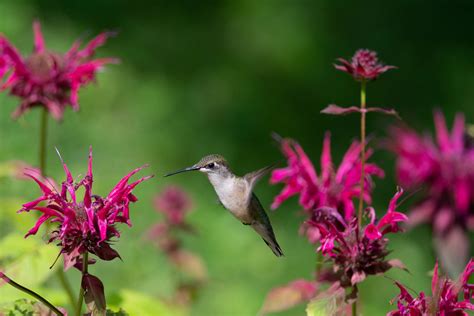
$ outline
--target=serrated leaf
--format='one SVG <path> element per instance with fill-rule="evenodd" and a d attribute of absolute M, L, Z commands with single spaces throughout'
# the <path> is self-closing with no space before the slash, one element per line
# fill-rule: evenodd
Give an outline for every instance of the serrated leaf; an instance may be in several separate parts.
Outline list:
<path fill-rule="evenodd" d="M 106 316 L 129 316 L 129 314 L 123 310 L 121 308 L 119 311 L 115 312 L 111 310 L 107 310 L 106 312 Z"/>
<path fill-rule="evenodd" d="M 19 299 L 12 302 L 0 305 L 0 315 L 17 316 L 53 316 L 57 315 L 47 307 L 41 303 L 30 299 Z M 67 311 L 63 308 L 57 308 L 65 315 L 67 315 Z"/>
<path fill-rule="evenodd" d="M 96 316 L 106 316 L 106 303 L 103 284 L 100 279 L 90 274 L 83 274 L 81 285 L 84 291 L 84 299 L 87 306 L 89 312 Z"/>

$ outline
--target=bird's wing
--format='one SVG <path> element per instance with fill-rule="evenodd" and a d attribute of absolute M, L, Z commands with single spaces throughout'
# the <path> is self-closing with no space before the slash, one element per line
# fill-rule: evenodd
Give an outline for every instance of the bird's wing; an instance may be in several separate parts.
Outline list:
<path fill-rule="evenodd" d="M 270 226 L 271 227 L 270 221 L 262 205 L 257 197 L 254 193 L 251 193 L 250 206 L 249 204 L 250 215 L 254 220 L 260 223 L 262 223 L 266 226 Z"/>
<path fill-rule="evenodd" d="M 277 241 L 270 221 L 263 207 L 255 194 L 252 193 L 250 208 L 250 214 L 253 220 L 251 224 L 252 228 L 262 237 L 265 242 L 272 250 L 275 255 L 279 257 L 284 255 Z"/>
<path fill-rule="evenodd" d="M 269 166 L 267 166 L 258 170 L 251 172 L 245 175 L 244 178 L 249 184 L 250 186 L 250 191 L 252 191 L 256 183 L 266 174 L 275 167 L 275 164 Z"/>

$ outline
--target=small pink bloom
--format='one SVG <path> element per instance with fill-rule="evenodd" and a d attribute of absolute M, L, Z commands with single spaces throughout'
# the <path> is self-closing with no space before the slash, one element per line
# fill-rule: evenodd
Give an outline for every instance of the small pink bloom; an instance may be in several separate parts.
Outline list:
<path fill-rule="evenodd" d="M 400 197 L 403 193 L 403 190 L 400 188 L 399 190 L 391 200 L 387 211 L 385 215 L 381 218 L 377 224 L 374 224 L 375 218 L 375 212 L 373 211 L 370 212 L 371 222 L 365 229 L 365 236 L 370 239 L 379 239 L 385 234 L 389 232 L 397 232 L 399 228 L 398 227 L 398 222 L 403 222 L 408 220 L 408 218 L 405 214 L 395 211 L 397 202 Z"/>
<path fill-rule="evenodd" d="M 25 237 L 36 234 L 41 225 L 45 222 L 58 223 L 57 229 L 53 231 L 50 237 L 50 242 L 57 240 L 64 256 L 66 269 L 80 262 L 79 258 L 87 251 L 104 260 L 111 260 L 120 256 L 110 245 L 112 239 L 120 236 L 119 232 L 115 227 L 117 223 L 125 223 L 131 226 L 129 214 L 129 204 L 138 201 L 132 192 L 138 184 L 150 178 L 150 176 L 141 178 L 135 182 L 129 183 L 129 179 L 144 167 L 135 169 L 119 181 L 105 198 L 92 193 L 93 178 L 92 169 L 92 151 L 90 151 L 88 169 L 85 177 L 79 181 L 75 181 L 64 161 L 63 166 L 66 175 L 66 179 L 58 190 L 36 177 L 33 173 L 27 173 L 39 186 L 43 195 L 31 202 L 26 203 L 19 212 L 37 211 L 42 214 L 33 228 L 27 233 Z M 82 202 L 78 199 L 77 192 L 84 191 Z"/>
<path fill-rule="evenodd" d="M 56 120 L 60 120 L 68 104 L 75 110 L 79 110 L 78 93 L 79 88 L 95 80 L 96 73 L 108 63 L 116 63 L 118 59 L 112 58 L 92 59 L 96 49 L 105 43 L 112 33 L 102 33 L 88 43 L 84 49 L 79 49 L 81 42 L 77 40 L 66 54 L 59 54 L 48 50 L 45 45 L 39 21 L 35 21 L 33 25 L 34 35 L 34 46 L 33 53 L 27 57 L 23 57 L 11 43 L 4 36 L 0 35 L 0 79 L 10 71 L 10 74 L 4 83 L 0 85 L 0 90 L 9 89 L 11 94 L 21 98 L 22 102 L 12 116 L 16 118 L 35 106 L 41 106 L 47 109 Z"/>
<path fill-rule="evenodd" d="M 339 70 L 346 72 L 353 76 L 355 80 L 360 81 L 368 81 L 376 79 L 379 75 L 391 69 L 395 69 L 397 67 L 393 66 L 384 65 L 379 62 L 376 51 L 371 51 L 367 49 L 359 49 L 354 55 L 351 62 L 347 61 L 346 59 L 340 58 L 337 60 L 342 64 L 335 64 L 334 67 Z"/>
<path fill-rule="evenodd" d="M 397 282 L 396 283 L 400 290 L 400 293 L 397 298 L 397 310 L 389 312 L 386 316 L 423 316 L 428 315 L 443 316 L 454 315 L 465 316 L 469 315 L 466 311 L 474 311 L 474 306 L 473 302 L 474 294 L 474 284 L 468 283 L 469 277 L 474 273 L 474 261 L 471 259 L 461 274 L 456 282 L 447 278 L 440 277 L 438 271 L 438 264 L 435 265 L 432 281 L 432 296 L 426 296 L 422 291 L 417 297 L 413 297 L 403 285 Z"/>

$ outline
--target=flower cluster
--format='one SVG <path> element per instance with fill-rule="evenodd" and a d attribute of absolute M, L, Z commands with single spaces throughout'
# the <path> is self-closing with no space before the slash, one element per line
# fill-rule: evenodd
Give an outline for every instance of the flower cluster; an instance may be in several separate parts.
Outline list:
<path fill-rule="evenodd" d="M 93 180 L 92 167 L 92 152 L 90 150 L 87 174 L 82 180 L 75 182 L 70 171 L 63 161 L 63 167 L 66 174 L 66 179 L 62 184 L 60 190 L 56 190 L 51 184 L 42 181 L 32 173 L 26 174 L 37 183 L 42 192 L 42 196 L 30 202 L 24 204 L 20 212 L 38 211 L 42 214 L 32 229 L 27 233 L 25 237 L 36 234 L 41 225 L 47 221 L 58 224 L 57 230 L 52 231 L 50 241 L 58 241 L 64 258 L 64 269 L 80 265 L 80 259 L 85 252 L 91 253 L 104 260 L 111 260 L 120 256 L 118 252 L 111 248 L 110 243 L 112 238 L 121 236 L 115 226 L 118 223 L 125 223 L 131 227 L 129 212 L 129 204 L 137 201 L 136 197 L 132 192 L 138 184 L 150 178 L 151 176 L 143 177 L 129 184 L 130 178 L 144 167 L 137 168 L 121 179 L 105 198 L 92 193 Z M 84 193 L 82 201 L 78 199 L 77 192 L 82 189 Z"/>
<path fill-rule="evenodd" d="M 343 218 L 335 208 L 324 207 L 315 211 L 313 216 L 308 225 L 316 227 L 320 232 L 320 245 L 318 249 L 332 264 L 332 268 L 326 271 L 320 276 L 323 281 L 339 281 L 342 287 L 354 287 L 368 276 L 382 273 L 393 267 L 404 267 L 399 260 L 385 260 L 388 253 L 387 246 L 388 240 L 384 235 L 400 231 L 398 224 L 408 219 L 405 215 L 396 211 L 396 202 L 404 191 L 400 189 L 390 201 L 387 212 L 380 220 L 376 221 L 375 212 L 371 207 L 367 209 L 370 223 L 363 227 L 359 224 L 359 220 L 355 217 L 348 221 Z"/>
<path fill-rule="evenodd" d="M 436 142 L 427 136 L 420 135 L 415 131 L 405 127 L 397 127 L 392 129 L 392 135 L 391 148 L 397 157 L 396 167 L 399 183 L 409 189 L 423 188 L 422 197 L 418 204 L 410 214 L 410 222 L 411 226 L 424 222 L 430 222 L 437 237 L 442 259 L 455 259 L 460 266 L 459 272 L 468 259 L 468 240 L 466 232 L 474 229 L 474 147 L 468 140 L 463 115 L 457 115 L 451 133 L 447 128 L 444 116 L 439 112 L 435 112 L 434 117 L 436 129 Z M 449 268 L 449 262 L 442 263 Z M 450 252 L 446 256 L 442 253 L 446 251 Z"/>
<path fill-rule="evenodd" d="M 12 116 L 17 118 L 34 106 L 41 106 L 48 110 L 53 117 L 58 120 L 62 118 L 66 106 L 70 105 L 75 111 L 79 108 L 78 99 L 78 92 L 81 87 L 94 80 L 97 72 L 107 63 L 116 63 L 118 59 L 112 58 L 92 59 L 96 49 L 105 43 L 112 33 L 108 32 L 99 34 L 82 49 L 80 49 L 81 41 L 76 41 L 68 52 L 61 54 L 50 51 L 46 47 L 41 30 L 40 23 L 36 21 L 33 25 L 34 35 L 34 49 L 32 54 L 26 58 L 22 57 L 15 47 L 4 37 L 0 35 L 0 81 L 8 72 L 12 72 L 0 88 L 9 89 L 11 94 L 22 99 L 21 103 Z"/>
<path fill-rule="evenodd" d="M 353 199 L 360 195 L 361 164 L 360 159 L 360 142 L 354 141 L 346 152 L 338 168 L 334 168 L 331 156 L 330 134 L 326 132 L 321 158 L 321 173 L 319 177 L 312 163 L 300 145 L 291 139 L 282 139 L 281 144 L 282 151 L 287 159 L 288 166 L 284 168 L 273 170 L 270 181 L 273 184 L 284 182 L 285 186 L 279 195 L 275 197 L 272 207 L 274 209 L 291 196 L 299 195 L 299 202 L 310 217 L 314 214 L 314 211 L 322 207 L 330 207 L 335 209 L 344 216 L 344 220 L 349 221 L 354 217 L 355 209 Z M 371 194 L 373 187 L 372 176 L 383 177 L 385 172 L 376 165 L 368 162 L 365 166 L 364 201 L 371 204 Z M 304 225 L 307 229 L 309 240 L 315 243 L 318 239 L 318 231 Z M 370 158 L 371 150 L 367 152 L 366 158 Z"/>
<path fill-rule="evenodd" d="M 180 250 L 181 246 L 180 240 L 175 236 L 174 232 L 181 230 L 191 232 L 195 230 L 185 221 L 185 215 L 191 210 L 192 202 L 187 193 L 177 186 L 171 186 L 164 189 L 160 194 L 155 197 L 154 204 L 156 210 L 160 213 L 164 214 L 164 220 L 157 223 L 151 227 L 147 234 L 147 238 L 153 242 L 164 252 L 171 258 L 172 258 L 174 254 Z"/>
<path fill-rule="evenodd" d="M 343 71 L 353 76 L 355 80 L 360 81 L 364 80 L 367 81 L 376 79 L 378 76 L 391 69 L 395 69 L 395 66 L 384 65 L 378 61 L 377 52 L 366 49 L 359 49 L 352 58 L 351 62 L 342 58 L 337 59 L 342 64 L 335 64 L 334 67 L 339 70 Z"/>
<path fill-rule="evenodd" d="M 193 226 L 186 221 L 186 215 L 192 208 L 192 201 L 188 194 L 178 186 L 169 186 L 162 191 L 154 200 L 155 209 L 164 215 L 164 219 L 151 227 L 147 233 L 146 237 L 158 247 L 166 256 L 171 264 L 179 271 L 191 278 L 185 281 L 181 281 L 176 290 L 173 301 L 180 305 L 187 305 L 192 302 L 195 297 L 196 292 L 207 278 L 207 269 L 201 257 L 197 254 L 184 248 L 181 240 L 178 235 L 178 232 L 192 233 L 196 232 Z"/>
<path fill-rule="evenodd" d="M 472 301 L 474 297 L 474 284 L 468 283 L 469 277 L 474 273 L 474 260 L 471 259 L 461 274 L 456 282 L 439 276 L 438 268 L 438 264 L 435 265 L 432 281 L 432 296 L 427 296 L 421 291 L 417 297 L 413 297 L 405 286 L 397 282 L 396 285 L 400 288 L 400 293 L 397 298 L 397 310 L 389 312 L 386 316 L 422 316 L 426 315 L 443 316 L 451 315 L 455 316 L 465 316 L 469 315 L 466 311 L 474 311 L 474 305 Z"/>
<path fill-rule="evenodd" d="M 167 222 L 173 225 L 179 226 L 185 224 L 185 215 L 191 210 L 192 206 L 192 202 L 189 196 L 180 188 L 176 186 L 170 186 L 165 189 L 162 193 L 156 196 L 155 201 L 155 209 L 159 212 L 163 213 L 166 217 Z"/>

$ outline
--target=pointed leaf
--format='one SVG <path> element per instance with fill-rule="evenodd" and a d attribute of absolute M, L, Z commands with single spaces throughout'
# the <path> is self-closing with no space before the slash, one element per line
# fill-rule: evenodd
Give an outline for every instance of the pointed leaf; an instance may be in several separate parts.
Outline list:
<path fill-rule="evenodd" d="M 393 109 L 389 109 L 377 107 L 371 107 L 364 109 L 362 109 L 356 106 L 345 107 L 341 107 L 332 103 L 325 108 L 320 112 L 324 114 L 337 115 L 345 115 L 353 113 L 361 113 L 376 112 L 397 117 L 399 119 L 401 118 L 400 117 L 397 112 Z"/>
<path fill-rule="evenodd" d="M 398 259 L 392 259 L 388 261 L 388 263 L 391 267 L 401 269 L 409 273 L 409 271 L 408 269 L 402 261 Z"/>
<path fill-rule="evenodd" d="M 345 107 L 341 107 L 337 105 L 333 104 L 331 104 L 322 110 L 321 109 L 321 113 L 325 114 L 336 115 L 345 115 L 347 114 L 360 112 L 360 108 L 356 107 L 357 106 Z"/>
<path fill-rule="evenodd" d="M 261 315 L 265 315 L 269 313 L 283 311 L 291 308 L 297 305 L 313 298 L 317 289 L 316 282 L 299 279 L 283 286 L 272 289 L 267 295 L 259 314 Z"/>
<path fill-rule="evenodd" d="M 105 316 L 106 310 L 106 303 L 104 291 L 104 287 L 101 281 L 96 277 L 92 275 L 88 274 L 84 274 L 82 278 L 82 287 L 84 291 L 84 297 L 88 310 L 93 315 L 101 316 Z"/>
<path fill-rule="evenodd" d="M 108 261 L 112 260 L 116 258 L 121 258 L 118 252 L 112 248 L 111 247 L 108 243 L 104 242 L 102 242 L 99 247 L 94 248 L 94 254 L 96 254 L 100 259 Z"/>

